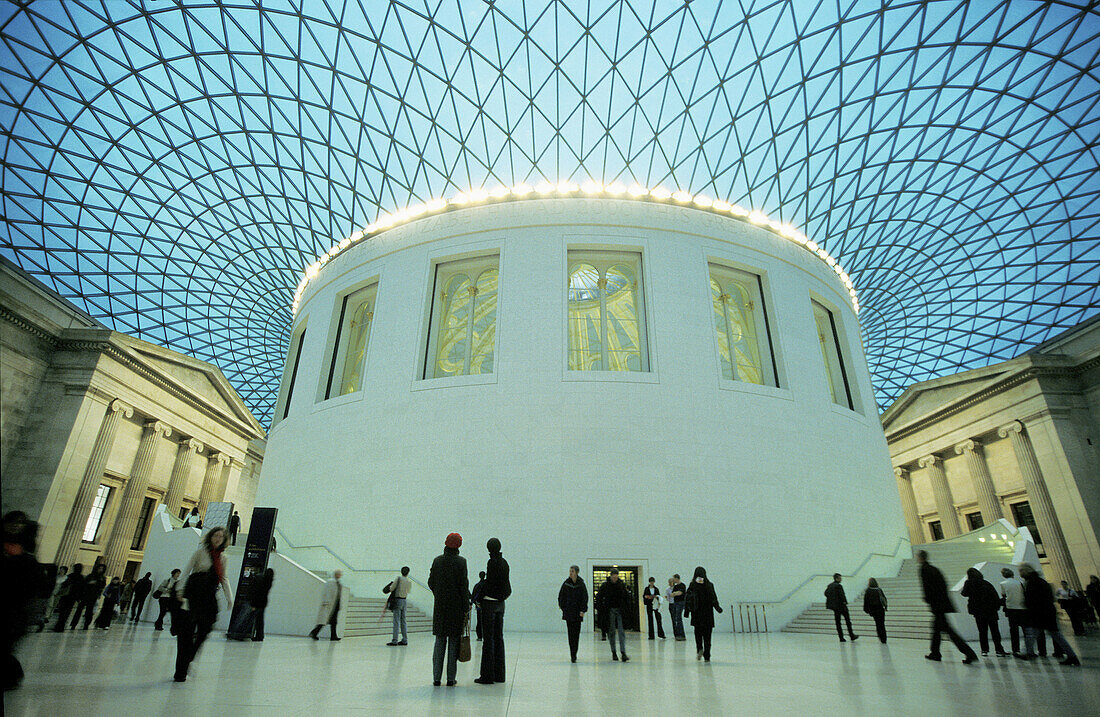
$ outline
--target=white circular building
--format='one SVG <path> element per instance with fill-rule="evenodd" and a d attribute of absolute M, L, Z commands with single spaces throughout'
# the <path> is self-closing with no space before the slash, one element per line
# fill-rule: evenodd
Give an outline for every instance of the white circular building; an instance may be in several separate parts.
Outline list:
<path fill-rule="evenodd" d="M 675 572 L 688 580 L 695 565 L 705 565 L 723 603 L 770 601 L 776 624 L 820 597 L 817 575 L 878 570 L 908 548 L 847 277 L 806 238 L 694 203 L 623 197 L 529 197 L 507 201 L 437 205 L 431 213 L 343 242 L 309 272 L 300 289 L 291 344 L 267 449 L 259 504 L 279 507 L 279 527 L 292 544 L 324 545 L 355 566 L 386 570 L 408 563 L 422 580 L 448 532 L 461 532 L 473 580 L 484 565 L 486 539 L 499 537 L 510 565 L 514 594 L 507 606 L 506 629 L 552 629 L 560 623 L 555 594 L 571 563 L 590 581 L 611 565 L 663 584 Z"/>

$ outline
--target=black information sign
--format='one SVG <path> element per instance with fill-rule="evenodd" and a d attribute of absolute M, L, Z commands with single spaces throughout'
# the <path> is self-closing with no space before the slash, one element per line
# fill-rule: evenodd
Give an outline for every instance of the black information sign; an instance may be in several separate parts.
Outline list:
<path fill-rule="evenodd" d="M 277 515 L 277 508 L 254 508 L 249 525 L 249 530 L 244 552 L 229 629 L 226 636 L 230 639 L 241 640 L 249 639 L 252 635 L 253 621 L 253 611 L 248 598 L 256 581 L 260 580 L 268 565 L 270 555 L 273 550 L 274 529 Z"/>

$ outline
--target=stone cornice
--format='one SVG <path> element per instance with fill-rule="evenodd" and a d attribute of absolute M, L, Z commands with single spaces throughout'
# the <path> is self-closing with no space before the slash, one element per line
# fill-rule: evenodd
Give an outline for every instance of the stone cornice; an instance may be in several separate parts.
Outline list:
<path fill-rule="evenodd" d="M 57 336 L 49 332 L 20 315 L 10 310 L 8 307 L 0 306 L 0 318 L 46 342 L 52 345 L 56 344 Z"/>
<path fill-rule="evenodd" d="M 997 395 L 1029 381 L 1047 377 L 1064 377 L 1075 376 L 1088 369 L 1095 362 L 1091 360 L 1077 366 L 1055 365 L 1043 365 L 1033 362 L 1005 377 L 933 410 L 885 434 L 889 444 L 920 431 Z"/>

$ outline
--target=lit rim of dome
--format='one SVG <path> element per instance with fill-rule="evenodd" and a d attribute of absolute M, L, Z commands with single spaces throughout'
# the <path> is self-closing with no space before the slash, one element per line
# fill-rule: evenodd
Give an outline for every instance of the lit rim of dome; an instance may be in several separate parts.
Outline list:
<path fill-rule="evenodd" d="M 297 286 L 291 308 L 292 315 L 296 315 L 303 295 L 309 283 L 327 263 L 353 245 L 397 226 L 403 225 L 427 215 L 437 214 L 447 210 L 488 203 L 538 198 L 576 196 L 604 196 L 675 204 L 738 219 L 768 230 L 801 246 L 818 257 L 835 272 L 848 291 L 853 310 L 859 314 L 858 297 L 851 278 L 835 259 L 821 246 L 791 225 L 774 221 L 758 210 L 749 210 L 735 204 L 682 190 L 671 191 L 663 187 L 647 188 L 636 184 L 629 187 L 616 183 L 606 185 L 590 181 L 580 185 L 573 182 L 543 183 L 533 187 L 523 184 L 486 189 L 474 189 L 456 194 L 449 199 L 434 199 L 381 215 L 373 222 L 337 243 L 304 270 L 302 278 Z"/>

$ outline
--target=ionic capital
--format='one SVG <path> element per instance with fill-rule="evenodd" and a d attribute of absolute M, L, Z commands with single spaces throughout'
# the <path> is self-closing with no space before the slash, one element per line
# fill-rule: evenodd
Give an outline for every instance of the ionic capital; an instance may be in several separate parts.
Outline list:
<path fill-rule="evenodd" d="M 185 447 L 195 453 L 201 453 L 205 447 L 202 442 L 194 438 L 190 438 L 180 442 L 181 447 Z"/>
<path fill-rule="evenodd" d="M 1020 421 L 1013 421 L 997 429 L 998 437 L 1005 438 L 1014 433 L 1017 434 L 1022 434 L 1024 427 Z"/>
<path fill-rule="evenodd" d="M 125 418 L 132 418 L 134 411 L 133 407 L 119 399 L 115 399 L 108 405 L 108 410 L 112 412 L 121 412 Z"/>
<path fill-rule="evenodd" d="M 224 453 L 216 453 L 211 455 L 210 459 L 217 462 L 223 466 L 229 465 L 232 461 L 232 457 Z"/>
<path fill-rule="evenodd" d="M 899 466 L 894 468 L 894 474 L 897 479 L 902 480 L 910 480 L 910 473 L 908 469 Z"/>
<path fill-rule="evenodd" d="M 167 438 L 171 435 L 172 431 L 171 427 L 161 421 L 153 420 L 144 424 L 144 429 L 153 434 L 160 433 L 165 438 Z"/>
<path fill-rule="evenodd" d="M 961 455 L 964 453 L 972 453 L 981 447 L 981 443 L 972 439 L 967 439 L 955 445 L 954 449 L 955 455 Z"/>
<path fill-rule="evenodd" d="M 937 463 L 942 463 L 942 459 L 938 456 L 934 454 L 930 454 L 919 459 L 919 465 L 923 468 L 927 468 L 936 464 Z"/>

